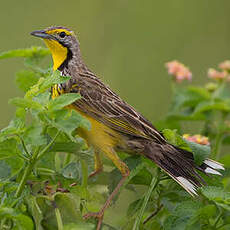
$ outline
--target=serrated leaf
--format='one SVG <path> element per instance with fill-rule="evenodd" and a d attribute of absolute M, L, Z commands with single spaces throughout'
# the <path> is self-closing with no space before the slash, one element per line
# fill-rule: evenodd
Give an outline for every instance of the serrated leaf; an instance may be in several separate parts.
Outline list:
<path fill-rule="evenodd" d="M 17 97 L 12 99 L 11 100 L 10 98 L 9 103 L 14 105 L 18 107 L 25 108 L 33 109 L 41 111 L 42 109 L 43 111 L 43 109 L 42 105 L 37 102 L 27 98 L 21 98 Z"/>
<path fill-rule="evenodd" d="M 189 217 L 183 217 L 185 216 L 180 217 L 174 216 L 168 216 L 164 222 L 163 227 L 164 230 L 186 230 L 187 226 L 187 222 L 189 221 Z"/>
<path fill-rule="evenodd" d="M 42 135 L 43 129 L 42 124 L 41 124 L 37 122 L 33 124 L 28 127 L 27 128 L 24 133 L 23 138 L 26 144 L 29 144 L 34 146 L 38 146 L 43 145 L 47 143 L 47 138 L 43 133 Z"/>
<path fill-rule="evenodd" d="M 33 100 L 44 106 L 47 106 L 48 102 L 49 102 L 51 97 L 51 93 L 49 92 L 43 92 L 45 93 L 41 93 L 34 97 Z"/>
<path fill-rule="evenodd" d="M 162 133 L 168 142 L 172 144 L 173 145 L 177 146 L 186 150 L 190 151 L 190 149 L 188 145 L 184 139 L 178 134 L 177 135 L 177 130 L 164 129 L 162 132 Z"/>
<path fill-rule="evenodd" d="M 52 86 L 56 84 L 59 84 L 64 83 L 70 79 L 72 77 L 66 76 L 62 76 L 60 72 L 58 71 L 54 71 L 56 72 L 53 72 L 51 76 L 48 77 L 40 84 L 39 89 L 40 92 L 43 92 L 50 88 Z"/>
<path fill-rule="evenodd" d="M 178 217 L 182 216 L 186 216 L 190 217 L 196 215 L 197 211 L 200 209 L 201 205 L 199 202 L 191 201 L 185 201 L 183 202 L 178 204 L 174 210 L 173 213 L 174 216 L 178 216 Z"/>
<path fill-rule="evenodd" d="M 10 136 L 12 137 L 14 135 L 19 134 L 24 131 L 25 123 L 24 124 L 24 119 L 16 117 L 15 119 L 14 117 L 14 119 L 10 121 L 9 125 L 5 128 L 1 130 L 0 135 L 0 141 L 2 141 L 6 139 Z"/>
<path fill-rule="evenodd" d="M 230 211 L 230 192 L 224 191 L 222 187 L 208 186 L 204 186 L 206 187 L 202 187 L 201 192 L 202 190 L 202 194 L 208 198 L 208 199 L 213 201 L 218 205 Z"/>
<path fill-rule="evenodd" d="M 57 97 L 52 100 L 51 99 L 47 105 L 48 109 L 49 110 L 57 110 L 61 109 L 66 106 L 71 104 L 77 100 L 81 98 L 80 94 L 74 93 L 67 93 L 63 94 Z"/>
<path fill-rule="evenodd" d="M 19 72 L 17 72 L 16 77 L 16 82 L 19 88 L 25 92 L 32 86 L 37 83 L 38 79 L 38 78 L 34 72 L 29 70 L 23 70 Z"/>
<path fill-rule="evenodd" d="M 195 162 L 197 165 L 201 165 L 206 158 L 210 155 L 211 151 L 210 146 L 206 145 L 201 145 L 194 142 L 191 142 L 184 139 L 179 135 L 177 134 L 176 130 L 172 130 L 166 129 L 162 131 L 162 132 L 164 136 L 167 140 L 170 143 L 181 148 L 191 152 L 193 153 Z"/>
<path fill-rule="evenodd" d="M 50 152 L 61 152 L 74 153 L 82 149 L 82 148 L 85 144 L 85 143 L 82 139 L 78 138 L 77 140 L 77 137 L 75 142 L 57 142 L 53 144 L 49 151 Z"/>
<path fill-rule="evenodd" d="M 42 57 L 50 54 L 50 52 L 47 48 L 32 46 L 34 47 L 29 48 L 21 49 L 12 50 L 0 53 L 0 59 L 3 59 L 17 57 L 31 57 L 37 55 Z"/>
<path fill-rule="evenodd" d="M 54 118 L 51 120 L 49 120 L 51 124 L 52 125 L 58 129 L 66 133 L 70 138 L 74 143 L 76 141 L 74 137 L 72 135 L 73 131 L 77 129 L 78 127 L 82 127 L 86 129 L 90 129 L 90 123 L 85 119 L 78 113 L 74 110 L 69 110 L 61 109 L 63 110 L 51 111 L 53 112 L 48 114 Z"/>
<path fill-rule="evenodd" d="M 195 163 L 198 165 L 201 165 L 205 159 L 207 159 L 211 152 L 211 150 L 210 146 L 206 145 L 201 145 L 197 143 L 188 141 L 186 139 L 186 142 L 192 151 L 194 156 Z"/>

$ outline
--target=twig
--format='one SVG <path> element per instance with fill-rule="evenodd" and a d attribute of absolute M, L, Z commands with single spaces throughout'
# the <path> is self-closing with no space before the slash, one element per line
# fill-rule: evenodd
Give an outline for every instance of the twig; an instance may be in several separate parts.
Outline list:
<path fill-rule="evenodd" d="M 163 208 L 163 204 L 159 205 L 161 206 L 158 206 L 156 210 L 148 217 L 143 221 L 143 224 L 145 224 L 152 218 L 157 215 L 159 211 Z"/>
<path fill-rule="evenodd" d="M 144 199 L 141 209 L 139 213 L 132 229 L 133 230 L 139 230 L 139 228 L 143 215 L 149 199 L 154 189 L 155 189 L 159 182 L 159 178 L 160 172 L 158 168 L 157 170 L 157 175 L 154 177 L 153 178 L 151 182 L 150 187 L 145 196 Z"/>

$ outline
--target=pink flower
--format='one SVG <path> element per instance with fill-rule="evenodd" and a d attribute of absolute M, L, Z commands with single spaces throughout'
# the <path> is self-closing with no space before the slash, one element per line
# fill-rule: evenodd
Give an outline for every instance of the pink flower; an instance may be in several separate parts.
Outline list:
<path fill-rule="evenodd" d="M 226 78 L 227 76 L 227 72 L 225 71 L 221 71 L 221 72 L 216 70 L 212 68 L 211 67 L 208 71 L 208 77 L 215 80 L 222 80 Z"/>
<path fill-rule="evenodd" d="M 174 76 L 174 80 L 179 83 L 183 81 L 184 80 L 189 80 L 189 82 L 192 78 L 192 74 L 186 66 L 179 62 L 175 60 L 170 62 L 169 62 L 165 64 L 165 65 L 168 70 L 168 72 L 169 74 Z"/>
<path fill-rule="evenodd" d="M 199 134 L 194 135 L 192 136 L 189 134 L 185 134 L 184 133 L 183 138 L 191 142 L 193 142 L 203 145 L 210 145 L 210 143 L 208 137 L 203 136 Z"/>
<path fill-rule="evenodd" d="M 229 73 L 230 69 L 230 60 L 225 60 L 225 61 L 219 64 L 219 68 L 225 71 L 228 71 Z"/>

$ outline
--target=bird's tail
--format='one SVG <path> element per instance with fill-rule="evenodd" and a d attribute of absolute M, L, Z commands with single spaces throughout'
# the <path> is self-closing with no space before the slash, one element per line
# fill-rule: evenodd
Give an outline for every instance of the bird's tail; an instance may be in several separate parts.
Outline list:
<path fill-rule="evenodd" d="M 222 175 L 218 170 L 225 170 L 222 164 L 217 162 L 210 159 L 207 159 L 199 166 L 195 164 L 194 158 L 192 153 L 169 144 L 162 145 L 154 143 L 151 143 L 146 146 L 144 155 L 153 161 L 170 176 L 176 181 L 189 193 L 193 196 L 197 195 L 196 190 L 199 186 L 200 187 L 205 184 L 204 179 L 199 175 L 197 171 L 201 171 L 205 174 L 211 174 Z"/>

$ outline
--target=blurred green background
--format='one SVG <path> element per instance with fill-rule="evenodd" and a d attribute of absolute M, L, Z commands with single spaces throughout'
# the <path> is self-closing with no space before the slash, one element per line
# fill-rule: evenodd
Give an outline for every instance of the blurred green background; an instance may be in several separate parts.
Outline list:
<path fill-rule="evenodd" d="M 217 1 L 211 0 L 195 0 L 191 1 L 181 0 L 167 0 L 163 1 L 145 0 L 74 0 L 70 1 L 50 0 L 37 0 L 1 1 L 0 11 L 1 33 L 0 52 L 12 49 L 28 47 L 35 45 L 44 45 L 41 41 L 29 35 L 31 31 L 44 28 L 53 25 L 61 25 L 66 26 L 74 30 L 79 38 L 84 59 L 90 68 L 127 101 L 134 106 L 149 119 L 154 122 L 162 118 L 168 109 L 171 97 L 170 84 L 170 79 L 165 70 L 164 63 L 173 59 L 178 59 L 190 67 L 193 73 L 193 80 L 196 85 L 206 82 L 206 72 L 209 67 L 215 67 L 217 63 L 230 58 L 230 0 Z M 5 127 L 13 115 L 14 107 L 8 104 L 8 99 L 21 94 L 15 84 L 15 72 L 23 67 L 23 61 L 18 59 L 0 61 L 1 79 L 0 102 L 1 109 L 0 122 L 0 128 Z"/>

